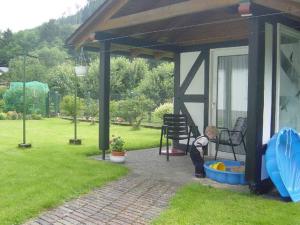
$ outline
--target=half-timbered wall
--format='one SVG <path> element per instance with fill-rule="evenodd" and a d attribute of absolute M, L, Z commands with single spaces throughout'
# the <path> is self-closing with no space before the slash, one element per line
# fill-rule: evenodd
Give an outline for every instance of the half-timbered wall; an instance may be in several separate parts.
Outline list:
<path fill-rule="evenodd" d="M 175 77 L 175 113 L 182 113 L 187 115 L 190 124 L 198 127 L 201 134 L 208 123 L 208 112 L 207 108 L 208 104 L 208 78 L 207 76 L 209 55 L 207 50 L 203 50 L 201 51 L 187 52 L 181 53 L 177 56 L 175 64 L 175 76 L 177 76 L 177 80 Z"/>

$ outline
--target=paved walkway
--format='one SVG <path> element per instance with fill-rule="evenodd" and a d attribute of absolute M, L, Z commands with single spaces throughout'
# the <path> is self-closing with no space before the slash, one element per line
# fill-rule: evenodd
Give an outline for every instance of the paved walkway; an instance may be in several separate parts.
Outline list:
<path fill-rule="evenodd" d="M 170 157 L 170 161 L 166 162 L 166 156 L 159 156 L 157 149 L 128 152 L 128 158 L 125 165 L 131 169 L 131 173 L 127 176 L 117 181 L 112 182 L 105 186 L 97 189 L 88 194 L 66 203 L 59 207 L 44 213 L 37 218 L 26 223 L 26 225 L 42 225 L 55 224 L 59 225 L 63 224 L 67 225 L 86 224 L 112 224 L 116 225 L 127 224 L 149 224 L 152 219 L 159 215 L 160 212 L 167 207 L 170 197 L 174 195 L 177 189 L 182 185 L 195 180 L 193 177 L 193 167 L 189 158 L 185 156 Z M 215 182 L 212 182 L 207 179 L 197 179 L 197 181 L 206 184 L 223 188 L 230 188 L 230 185 L 221 185 Z"/>

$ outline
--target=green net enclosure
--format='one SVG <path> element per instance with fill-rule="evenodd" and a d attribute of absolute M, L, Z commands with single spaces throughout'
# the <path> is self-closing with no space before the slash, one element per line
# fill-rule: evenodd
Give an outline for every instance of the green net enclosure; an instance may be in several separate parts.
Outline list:
<path fill-rule="evenodd" d="M 49 89 L 48 84 L 43 83 L 36 81 L 28 82 L 27 81 L 26 85 L 26 112 L 29 114 L 38 114 L 47 115 L 47 101 Z M 20 114 L 23 110 L 23 82 L 11 82 L 8 90 L 4 93 L 5 109 L 7 111 L 16 111 Z"/>

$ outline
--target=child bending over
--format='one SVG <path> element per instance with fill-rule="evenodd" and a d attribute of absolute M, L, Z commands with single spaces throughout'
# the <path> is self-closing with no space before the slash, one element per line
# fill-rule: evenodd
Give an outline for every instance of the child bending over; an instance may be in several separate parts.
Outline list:
<path fill-rule="evenodd" d="M 215 139 L 218 134 L 218 130 L 216 127 L 212 126 L 208 126 L 205 130 L 205 134 L 200 136 L 196 138 L 192 144 L 190 155 L 192 161 L 195 167 L 195 176 L 199 178 L 203 178 L 205 177 L 204 166 L 204 157 L 203 148 L 207 147 L 209 140 L 214 139 Z M 200 155 L 203 154 L 203 156 Z"/>

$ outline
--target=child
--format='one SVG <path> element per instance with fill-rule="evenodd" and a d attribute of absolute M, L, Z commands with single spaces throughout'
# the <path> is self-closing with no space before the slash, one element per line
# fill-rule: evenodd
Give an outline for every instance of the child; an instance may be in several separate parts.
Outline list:
<path fill-rule="evenodd" d="M 192 161 L 195 167 L 195 176 L 199 178 L 203 178 L 205 177 L 204 166 L 204 156 L 202 158 L 201 153 L 204 155 L 203 150 L 203 148 L 207 146 L 209 142 L 209 140 L 216 138 L 216 137 L 218 134 L 218 130 L 216 127 L 212 126 L 208 126 L 205 130 L 205 135 L 202 135 L 196 138 L 192 144 L 190 155 Z"/>

